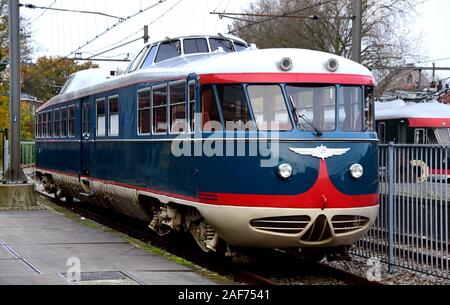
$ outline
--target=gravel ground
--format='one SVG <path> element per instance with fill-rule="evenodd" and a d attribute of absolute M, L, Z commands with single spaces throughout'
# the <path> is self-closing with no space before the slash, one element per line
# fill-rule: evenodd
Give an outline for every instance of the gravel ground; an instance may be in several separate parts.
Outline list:
<path fill-rule="evenodd" d="M 375 268 L 376 264 L 368 265 L 368 260 L 357 256 L 352 256 L 353 260 L 349 262 L 345 261 L 337 262 L 322 262 L 338 269 L 344 270 L 363 277 L 388 285 L 450 285 L 450 279 L 444 279 L 440 277 L 433 276 L 422 273 L 411 271 L 403 268 L 397 267 L 394 273 L 389 273 L 388 271 L 387 264 L 383 263 L 379 264 L 380 268 Z"/>

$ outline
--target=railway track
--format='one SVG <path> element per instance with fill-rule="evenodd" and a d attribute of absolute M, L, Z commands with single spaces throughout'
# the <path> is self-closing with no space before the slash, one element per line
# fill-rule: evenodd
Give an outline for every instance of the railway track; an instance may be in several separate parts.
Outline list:
<path fill-rule="evenodd" d="M 262 250 L 260 254 L 254 254 L 238 260 L 212 254 L 207 254 L 199 250 L 192 239 L 183 234 L 162 238 L 149 229 L 144 222 L 87 203 L 79 202 L 71 204 L 56 199 L 51 195 L 38 190 L 38 195 L 53 203 L 70 210 L 85 218 L 89 219 L 116 230 L 139 240 L 161 248 L 172 254 L 183 258 L 201 267 L 219 274 L 237 283 L 253 285 L 315 285 L 319 284 L 326 285 L 377 285 L 364 278 L 330 266 L 318 263 L 306 263 L 282 251 Z"/>

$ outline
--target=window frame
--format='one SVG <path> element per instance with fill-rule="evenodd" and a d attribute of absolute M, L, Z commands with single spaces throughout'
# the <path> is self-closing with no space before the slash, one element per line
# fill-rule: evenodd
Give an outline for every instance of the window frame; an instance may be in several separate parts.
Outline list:
<path fill-rule="evenodd" d="M 60 108 L 57 108 L 53 109 L 53 137 L 56 138 L 60 138 L 60 132 L 61 130 L 60 125 L 61 119 Z M 56 114 L 58 114 L 58 120 L 56 120 Z M 56 126 L 56 123 L 58 125 Z M 57 130 L 57 134 L 56 132 Z"/>
<path fill-rule="evenodd" d="M 182 43 L 181 39 L 171 39 L 170 41 L 168 40 L 163 41 L 158 44 L 158 49 L 153 62 L 156 64 L 157 63 L 164 62 L 164 61 L 179 57 L 179 56 L 183 55 L 183 50 Z M 178 55 L 163 59 L 164 60 L 158 60 L 158 57 L 160 53 L 162 44 L 163 45 L 168 45 L 173 46 L 174 43 L 177 43 L 178 41 L 179 45 Z"/>
<path fill-rule="evenodd" d="M 196 85 L 197 85 L 195 80 L 191 80 L 187 82 L 187 97 L 186 101 L 188 109 L 187 113 L 188 115 L 188 133 L 192 134 L 195 133 L 198 123 L 198 121 L 196 125 L 195 118 L 196 113 L 197 95 L 197 90 Z M 190 90 L 191 84 L 193 87 L 194 96 L 193 103 L 190 99 Z M 191 118 L 191 102 L 193 105 L 194 111 L 192 120 L 193 118 L 194 125 L 192 125 Z"/>
<path fill-rule="evenodd" d="M 153 91 L 152 87 L 146 87 L 148 88 L 144 88 L 137 90 L 136 101 L 136 131 L 138 136 L 145 136 L 152 135 L 153 118 L 152 117 L 152 107 L 153 101 L 152 99 L 153 95 Z M 139 111 L 141 110 L 145 110 L 148 109 L 149 111 L 149 122 L 150 126 L 149 131 L 148 133 L 142 133 L 140 132 L 140 128 Z M 150 103 L 148 108 L 144 108 L 140 109 L 139 106 L 139 94 L 145 92 L 149 92 L 150 94 Z"/>
<path fill-rule="evenodd" d="M 76 108 L 75 104 L 73 104 L 67 106 L 67 137 L 70 138 L 75 138 L 76 136 Z M 73 133 L 71 136 L 70 131 L 70 110 L 72 107 L 74 111 L 73 122 Z"/>
<path fill-rule="evenodd" d="M 60 137 L 63 138 L 68 138 L 68 106 L 64 106 L 60 108 Z M 63 129 L 63 123 L 62 125 L 63 119 L 63 113 L 67 114 L 66 115 L 65 122 L 65 132 L 64 134 L 62 133 Z"/>
<path fill-rule="evenodd" d="M 106 98 L 102 97 L 104 98 L 99 98 L 95 100 L 95 116 L 96 120 L 95 125 L 95 133 L 96 137 L 106 137 L 106 121 L 107 123 L 106 116 Z M 99 134 L 98 130 L 98 108 L 97 106 L 99 101 L 103 101 L 104 105 L 104 113 L 103 115 L 105 119 L 104 122 L 104 134 Z"/>
<path fill-rule="evenodd" d="M 107 116 L 108 120 L 107 126 L 108 128 L 107 133 L 108 137 L 119 137 L 120 135 L 120 101 L 119 94 L 115 94 L 117 95 L 108 96 L 107 101 L 108 99 L 107 108 Z M 117 103 L 118 113 L 117 111 L 118 119 L 118 133 L 116 134 L 111 134 L 111 119 L 110 104 L 110 100 L 117 98 Z"/>
<path fill-rule="evenodd" d="M 206 54 L 211 53 L 211 49 L 209 43 L 209 37 L 187 37 L 189 38 L 184 38 L 182 41 L 182 53 L 183 55 L 200 54 Z M 188 40 L 200 40 L 200 39 L 205 41 L 206 43 L 207 50 L 206 52 L 202 52 L 186 53 L 185 50 L 185 41 Z"/>
<path fill-rule="evenodd" d="M 169 109 L 168 105 L 169 101 L 168 98 L 170 93 L 169 92 L 169 87 L 167 83 L 163 83 L 165 84 L 161 84 L 153 86 L 152 85 L 151 91 L 152 89 L 151 104 L 151 119 L 152 125 L 151 130 L 151 134 L 156 135 L 167 135 L 169 130 L 168 131 L 169 124 L 168 119 L 169 121 L 169 116 L 168 109 Z M 156 132 L 154 128 L 154 110 L 155 108 L 154 103 L 153 92 L 162 88 L 166 88 L 166 102 L 164 106 L 159 105 L 155 107 L 158 108 L 166 107 L 166 131 L 164 132 Z"/>
<path fill-rule="evenodd" d="M 168 133 L 178 135 L 187 133 L 187 122 L 186 117 L 187 109 L 186 92 L 187 90 L 186 85 L 186 81 L 184 80 L 177 80 L 179 81 L 175 81 L 169 82 L 168 87 L 168 92 L 166 100 L 167 100 L 168 106 L 167 104 L 168 110 L 168 115 L 167 119 L 168 123 Z M 184 131 L 182 132 L 172 132 L 172 106 L 179 106 L 184 104 L 185 110 L 184 127 Z M 171 87 L 174 86 L 181 85 L 179 84 L 184 84 L 184 98 L 183 102 L 172 104 L 171 101 Z"/>
<path fill-rule="evenodd" d="M 365 90 L 364 86 L 360 85 L 344 84 L 338 84 L 336 93 L 336 108 L 337 114 L 336 118 L 337 125 L 335 131 L 338 130 L 342 132 L 349 133 L 356 133 L 367 132 L 366 119 L 365 110 L 365 105 L 366 101 L 365 96 Z M 341 126 L 340 118 L 341 96 L 341 88 L 359 88 L 360 93 L 359 98 L 360 96 L 361 105 L 360 103 L 359 108 L 361 119 L 361 130 L 357 131 L 358 130 L 344 130 Z M 343 106 L 346 104 L 344 102 Z"/>

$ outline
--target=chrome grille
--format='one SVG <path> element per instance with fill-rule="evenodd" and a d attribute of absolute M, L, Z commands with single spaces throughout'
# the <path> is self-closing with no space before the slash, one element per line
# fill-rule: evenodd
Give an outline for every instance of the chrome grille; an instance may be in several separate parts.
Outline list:
<path fill-rule="evenodd" d="M 250 225 L 254 228 L 259 230 L 268 231 L 276 233 L 295 234 L 301 233 L 309 223 L 311 219 L 310 217 L 305 215 L 299 216 L 291 216 L 271 217 L 267 218 L 255 219 L 250 221 Z"/>
<path fill-rule="evenodd" d="M 337 215 L 332 218 L 332 224 L 334 231 L 336 235 L 342 234 L 358 230 L 363 228 L 368 224 L 369 220 L 369 218 L 361 216 L 347 215 Z"/>

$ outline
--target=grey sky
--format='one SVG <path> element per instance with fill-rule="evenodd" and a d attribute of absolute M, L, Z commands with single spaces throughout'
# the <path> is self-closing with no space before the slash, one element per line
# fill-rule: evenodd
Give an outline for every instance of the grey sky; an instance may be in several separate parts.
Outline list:
<path fill-rule="evenodd" d="M 115 27 L 107 33 L 82 49 L 84 57 L 97 53 L 109 47 L 114 43 L 139 37 L 144 24 L 151 24 L 150 29 L 151 40 L 156 40 L 171 36 L 177 36 L 198 33 L 225 33 L 230 20 L 222 19 L 208 13 L 214 10 L 220 11 L 239 12 L 254 0 L 167 0 L 161 4 Z M 101 16 L 60 12 L 48 11 L 36 20 L 43 10 L 21 8 L 21 13 L 32 21 L 31 28 L 34 33 L 33 37 L 37 48 L 36 56 L 43 55 L 67 55 L 104 31 L 107 27 L 111 27 L 118 20 Z M 423 34 L 423 52 L 430 60 L 450 57 L 450 48 L 448 20 L 450 13 L 450 0 L 427 0 L 418 7 L 419 16 L 412 26 L 415 31 Z M 77 0 L 28 0 L 23 3 L 30 3 L 41 6 L 48 6 L 52 4 L 56 8 L 65 8 L 81 10 L 101 11 L 116 16 L 125 17 L 158 2 L 157 0 Z M 134 54 L 143 44 L 141 40 L 104 55 L 124 58 L 127 53 Z M 117 63 L 101 63 L 101 66 L 113 69 L 118 66 L 124 68 L 127 64 Z M 450 59 L 436 62 L 437 66 L 450 66 Z M 437 73 L 441 78 L 450 77 L 450 71 Z M 421 64 L 431 66 L 431 62 Z"/>

